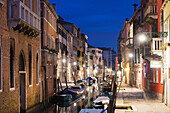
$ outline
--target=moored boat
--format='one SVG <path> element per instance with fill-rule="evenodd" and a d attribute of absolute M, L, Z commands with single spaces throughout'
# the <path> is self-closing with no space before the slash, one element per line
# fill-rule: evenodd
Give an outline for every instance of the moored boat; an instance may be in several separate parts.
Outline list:
<path fill-rule="evenodd" d="M 75 97 L 75 96 L 79 96 L 83 94 L 84 90 L 84 88 L 80 86 L 73 86 L 70 88 L 65 88 L 63 91 L 63 93 L 68 94 L 70 94 Z"/>
<path fill-rule="evenodd" d="M 95 108 L 104 109 L 106 109 L 108 104 L 109 104 L 109 97 L 107 96 L 101 96 L 99 97 L 95 100 L 92 102 L 92 106 Z"/>

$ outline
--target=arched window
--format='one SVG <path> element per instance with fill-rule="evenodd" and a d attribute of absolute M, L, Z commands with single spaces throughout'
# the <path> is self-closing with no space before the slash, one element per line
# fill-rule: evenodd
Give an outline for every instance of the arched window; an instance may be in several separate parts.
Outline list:
<path fill-rule="evenodd" d="M 38 85 L 39 79 L 38 81 L 39 77 L 38 74 L 39 76 L 39 66 L 38 57 L 38 53 L 36 56 L 36 82 Z"/>
<path fill-rule="evenodd" d="M 14 50 L 15 52 L 14 43 L 15 45 L 14 39 L 10 39 L 10 88 L 14 88 Z"/>
<path fill-rule="evenodd" d="M 31 49 L 31 45 L 28 46 L 29 56 L 29 85 L 32 85 L 32 56 Z"/>

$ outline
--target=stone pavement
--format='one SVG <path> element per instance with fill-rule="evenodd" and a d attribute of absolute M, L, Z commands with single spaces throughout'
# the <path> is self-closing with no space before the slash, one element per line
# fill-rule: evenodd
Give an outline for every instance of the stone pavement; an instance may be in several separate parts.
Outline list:
<path fill-rule="evenodd" d="M 147 95 L 141 90 L 136 88 L 126 87 L 121 87 L 121 89 L 119 93 L 118 98 L 116 102 L 116 106 L 121 107 L 127 106 L 131 106 L 133 110 L 125 110 L 117 109 L 116 108 L 115 113 L 170 113 L 170 108 L 169 108 L 163 103 L 159 100 L 157 100 L 153 98 L 148 96 L 149 95 L 145 96 Z"/>

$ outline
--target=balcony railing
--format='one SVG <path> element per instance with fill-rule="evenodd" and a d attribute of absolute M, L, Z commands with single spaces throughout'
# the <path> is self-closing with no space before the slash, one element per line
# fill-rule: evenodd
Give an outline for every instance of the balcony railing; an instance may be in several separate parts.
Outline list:
<path fill-rule="evenodd" d="M 152 38 L 152 46 L 151 44 L 152 50 L 151 48 L 152 54 L 156 54 L 160 56 L 162 56 L 162 49 L 161 51 L 162 43 L 162 39 L 160 38 Z"/>
<path fill-rule="evenodd" d="M 40 17 L 26 6 L 25 4 L 20 1 L 9 1 L 8 6 L 8 26 L 14 28 L 14 30 L 19 30 L 19 32 L 24 32 L 24 34 L 32 37 L 37 37 L 39 35 L 40 31 Z"/>
<path fill-rule="evenodd" d="M 152 24 L 155 22 L 158 17 L 157 14 L 157 2 L 151 2 L 147 3 L 144 14 L 144 21 L 145 21 Z"/>
<path fill-rule="evenodd" d="M 133 38 L 128 38 L 126 41 L 126 46 L 130 48 L 131 47 L 133 47 Z"/>

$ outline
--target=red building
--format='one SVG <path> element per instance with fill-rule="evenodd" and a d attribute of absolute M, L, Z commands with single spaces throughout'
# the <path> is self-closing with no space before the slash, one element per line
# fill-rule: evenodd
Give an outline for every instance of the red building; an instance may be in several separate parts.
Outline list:
<path fill-rule="evenodd" d="M 161 31 L 161 27 L 160 23 L 162 14 L 161 8 L 162 2 L 162 0 L 141 0 L 141 4 L 143 8 L 143 16 L 144 20 L 143 29 L 144 32 L 150 32 L 150 33 L 147 33 L 148 41 L 145 42 L 145 53 L 144 51 L 142 55 L 143 57 L 143 61 L 142 65 L 143 69 L 143 89 L 150 92 L 154 94 L 159 98 L 161 98 L 163 93 L 163 82 L 161 74 L 161 65 L 160 61 L 161 61 L 162 54 L 160 49 L 162 45 L 162 39 L 158 36 L 160 35 L 151 33 L 151 32 L 159 32 Z M 149 48 L 149 51 L 147 51 L 146 46 L 150 47 Z M 151 38 L 152 40 L 149 39 Z"/>

